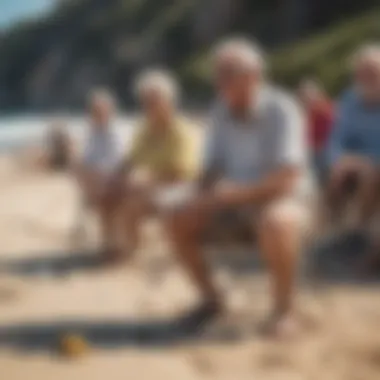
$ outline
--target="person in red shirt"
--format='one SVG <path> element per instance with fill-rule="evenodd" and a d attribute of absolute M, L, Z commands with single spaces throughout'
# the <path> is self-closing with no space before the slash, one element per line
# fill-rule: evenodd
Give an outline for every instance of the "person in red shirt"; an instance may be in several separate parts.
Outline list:
<path fill-rule="evenodd" d="M 323 91 L 316 81 L 307 78 L 300 83 L 298 91 L 300 100 L 305 109 L 308 122 L 308 133 L 309 145 L 313 161 L 314 168 L 319 179 L 323 179 L 325 174 L 324 155 L 325 147 L 327 143 L 334 120 L 334 108 L 333 104 Z"/>

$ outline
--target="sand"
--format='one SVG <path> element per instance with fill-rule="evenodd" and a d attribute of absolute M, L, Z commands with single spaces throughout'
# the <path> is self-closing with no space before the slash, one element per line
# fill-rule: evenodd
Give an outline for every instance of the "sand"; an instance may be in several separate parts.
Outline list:
<path fill-rule="evenodd" d="M 380 378 L 380 310 L 379 293 L 377 287 L 331 286 L 318 287 L 301 284 L 297 306 L 307 324 L 301 337 L 291 342 L 275 342 L 263 339 L 255 330 L 269 307 L 267 279 L 264 272 L 251 270 L 249 263 L 258 261 L 253 250 L 247 249 L 240 252 L 226 248 L 213 258 L 216 277 L 226 296 L 228 308 L 226 317 L 202 336 L 168 342 L 163 339 L 151 344 L 140 336 L 132 336 L 145 321 L 159 320 L 164 321 L 191 306 L 196 300 L 196 293 L 172 255 L 169 244 L 165 241 L 158 225 L 150 223 L 145 226 L 143 243 L 132 262 L 114 269 L 63 266 L 58 263 L 68 262 L 96 244 L 93 231 L 79 251 L 70 241 L 70 231 L 74 223 L 78 193 L 69 176 L 29 171 L 18 166 L 12 157 L 6 156 L 0 159 L 0 229 L 1 245 L 0 260 L 19 264 L 0 276 L 0 378 L 6 380 L 36 379 L 40 380 L 113 379 L 173 379 L 177 380 L 214 379 L 242 380 L 246 379 L 275 380 L 372 380 Z M 59 356 L 55 350 L 54 340 L 64 331 L 84 334 L 89 331 L 89 350 L 77 358 L 66 359 Z M 49 265 L 27 266 L 24 260 L 35 260 L 42 257 L 56 263 L 55 270 L 49 270 Z M 19 335 L 19 345 L 6 344 L 5 332 Z M 34 326 L 37 335 L 31 338 L 26 326 Z M 46 340 L 37 339 L 44 331 Z"/>

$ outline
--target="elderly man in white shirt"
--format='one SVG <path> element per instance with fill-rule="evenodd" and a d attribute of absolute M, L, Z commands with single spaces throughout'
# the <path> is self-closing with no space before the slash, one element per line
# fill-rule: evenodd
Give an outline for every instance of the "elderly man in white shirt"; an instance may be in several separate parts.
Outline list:
<path fill-rule="evenodd" d="M 284 334 L 294 330 L 293 306 L 296 271 L 303 229 L 309 220 L 309 210 L 307 205 L 312 187 L 307 168 L 307 152 L 302 114 L 294 100 L 287 94 L 267 84 L 264 75 L 264 60 L 260 50 L 245 39 L 226 41 L 215 51 L 215 69 L 218 98 L 212 113 L 211 123 L 206 147 L 203 173 L 199 193 L 189 205 L 178 211 L 171 221 L 171 235 L 176 253 L 194 281 L 202 297 L 202 303 L 183 320 L 185 328 L 197 328 L 221 311 L 222 301 L 204 260 L 199 237 L 220 212 L 231 211 L 243 216 L 251 230 L 255 229 L 258 239 L 258 247 L 269 268 L 272 283 L 273 309 L 265 326 L 268 332 Z"/>
<path fill-rule="evenodd" d="M 117 202 L 121 199 L 110 191 L 110 182 L 124 157 L 124 148 L 113 127 L 113 120 L 115 109 L 115 102 L 111 95 L 103 90 L 100 90 L 93 93 L 90 99 L 89 106 L 89 132 L 86 138 L 82 156 L 78 164 L 77 171 L 77 178 L 84 195 L 85 200 L 89 205 L 95 209 L 98 215 L 101 228 L 105 257 L 112 259 L 118 255 L 115 238 L 115 223 Z"/>

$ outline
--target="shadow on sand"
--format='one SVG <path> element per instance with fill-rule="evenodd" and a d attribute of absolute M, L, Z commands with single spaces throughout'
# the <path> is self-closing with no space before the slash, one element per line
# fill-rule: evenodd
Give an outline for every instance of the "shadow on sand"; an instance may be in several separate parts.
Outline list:
<path fill-rule="evenodd" d="M 40 256 L 24 259 L 9 259 L 5 258 L 0 260 L 0 275 L 5 273 L 13 275 L 24 276 L 42 276 L 47 274 L 53 276 L 63 276 L 72 272 L 79 271 L 86 271 L 100 269 L 104 264 L 104 263 L 100 255 L 95 252 L 55 252 Z"/>
<path fill-rule="evenodd" d="M 355 282 L 358 275 L 358 266 L 369 246 L 367 239 L 359 233 L 344 233 L 330 238 L 320 239 L 307 249 L 303 256 L 304 262 L 303 269 L 304 275 L 311 275 L 314 280 L 337 282 Z M 29 277 L 38 276 L 64 276 L 73 272 L 82 272 L 101 269 L 104 265 L 102 258 L 96 251 L 78 252 L 63 252 L 50 253 L 40 256 L 24 259 L 5 258 L 0 260 L 0 274 L 6 274 Z M 263 263 L 253 243 L 245 243 L 243 244 L 214 244 L 212 249 L 208 249 L 208 257 L 213 268 L 224 268 L 237 276 L 251 275 L 262 271 L 264 267 Z M 169 261 L 161 258 L 152 258 L 147 269 L 160 272 L 165 271 Z M 372 278 L 360 278 L 361 283 L 363 279 L 372 281 Z M 374 278 L 378 280 L 380 276 L 378 272 Z"/>
<path fill-rule="evenodd" d="M 179 343 L 204 342 L 215 342 L 232 343 L 247 337 L 253 332 L 253 321 L 223 321 L 207 328 L 201 333 L 186 333 L 179 326 L 178 319 L 159 321 L 152 320 L 142 321 L 109 320 L 96 322 L 90 322 L 85 320 L 42 322 L 33 324 L 25 323 L 0 326 L 0 347 L 11 347 L 23 350 L 48 350 L 53 352 L 57 349 L 60 338 L 65 334 L 77 334 L 84 337 L 91 345 L 107 348 L 116 348 L 130 346 L 148 347 L 157 346 L 164 347 Z M 308 262 L 307 271 L 306 277 L 317 279 L 328 283 L 341 282 L 354 284 L 373 283 L 373 279 L 361 279 L 356 282 L 354 274 L 357 269 L 356 264 L 365 251 L 368 243 L 362 235 L 348 234 L 318 242 L 305 256 Z M 24 276 L 34 276 L 46 273 L 59 276 L 75 271 L 95 270 L 102 267 L 102 260 L 93 252 L 86 253 L 56 254 L 52 257 L 48 255 L 30 259 L 7 259 L 0 262 L 0 272 Z M 256 253 L 248 247 L 239 257 L 233 249 L 225 249 L 225 253 L 217 249 L 213 258 L 215 264 L 242 276 L 252 274 L 262 267 Z"/>
<path fill-rule="evenodd" d="M 339 235 L 320 240 L 310 251 L 310 258 L 308 266 L 310 274 L 316 279 L 331 283 L 340 283 L 363 284 L 378 282 L 380 278 L 378 271 L 371 274 L 362 271 L 360 267 L 364 267 L 365 259 L 370 247 L 370 243 L 368 239 L 364 234 L 357 232 L 347 232 Z"/>
<path fill-rule="evenodd" d="M 104 261 L 100 255 L 94 251 L 80 252 L 69 252 L 68 251 L 46 253 L 40 256 L 19 259 L 9 258 L 4 258 L 0 259 L 0 275 L 5 274 L 26 277 L 37 277 L 46 275 L 53 277 L 58 277 L 67 275 L 76 272 L 84 272 L 102 269 L 105 265 Z M 242 275 L 249 274 L 259 271 L 264 267 L 255 249 L 247 245 L 235 245 L 222 246 L 218 245 L 217 248 L 210 249 L 208 256 L 214 268 L 223 267 L 234 273 Z M 146 269 L 152 272 L 163 272 L 170 264 L 170 259 L 162 257 L 152 257 Z"/>
<path fill-rule="evenodd" d="M 28 324 L 17 324 L 0 327 L 0 348 L 5 347 L 28 351 L 56 351 L 59 346 L 60 339 L 68 334 L 74 334 L 83 337 L 89 345 L 109 349 L 114 349 L 131 346 L 146 347 L 169 347 L 176 344 L 190 343 L 200 341 L 214 343 L 232 343 L 247 337 L 247 329 L 243 329 L 241 324 L 230 324 L 223 322 L 217 323 L 209 328 L 197 331 L 187 332 L 180 328 L 177 319 L 163 321 L 127 322 L 119 320 L 111 320 L 95 322 L 79 321 L 71 321 Z"/>
<path fill-rule="evenodd" d="M 301 267 L 300 274 L 307 284 L 309 282 L 314 283 L 319 282 L 329 284 L 335 284 L 339 283 L 356 285 L 377 284 L 380 282 L 380 268 L 373 268 L 373 272 L 361 270 L 361 266 L 364 269 L 366 258 L 370 248 L 370 242 L 366 234 L 361 232 L 348 231 L 340 234 L 324 237 L 320 237 L 306 247 L 301 257 Z M 218 252 L 214 252 L 212 256 L 212 261 L 213 267 L 223 268 L 239 276 L 250 275 L 265 270 L 265 266 L 257 250 L 248 245 L 237 248 L 231 247 L 227 248 L 221 247 Z"/>

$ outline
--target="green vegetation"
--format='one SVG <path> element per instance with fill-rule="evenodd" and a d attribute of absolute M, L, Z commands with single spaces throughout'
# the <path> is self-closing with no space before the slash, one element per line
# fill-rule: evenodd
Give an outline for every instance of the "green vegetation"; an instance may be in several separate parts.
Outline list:
<path fill-rule="evenodd" d="M 273 7 L 279 2 L 267 0 L 230 0 L 241 5 L 233 21 L 223 18 L 218 12 L 218 2 L 213 3 L 196 0 L 74 0 L 63 2 L 50 14 L 38 20 L 21 23 L 0 36 L 0 108 L 19 107 L 42 108 L 80 105 L 91 87 L 101 85 L 112 87 L 125 105 L 130 105 L 132 101 L 130 86 L 137 72 L 148 66 L 168 66 L 176 72 L 186 89 L 187 100 L 196 99 L 199 104 L 203 104 L 211 92 L 209 50 L 211 44 L 220 37 L 231 33 L 255 35 L 267 46 L 275 36 L 280 36 L 289 29 L 289 22 L 281 25 L 284 15 Z M 294 86 L 303 76 L 314 76 L 320 79 L 331 94 L 336 94 L 346 85 L 348 73 L 347 59 L 360 44 L 378 39 L 380 35 L 380 9 L 354 16 L 353 0 L 347 0 L 351 7 L 350 11 L 342 10 L 340 1 L 331 0 L 331 11 L 326 13 L 329 24 L 334 26 L 321 32 L 319 27 L 307 27 L 304 32 L 298 32 L 281 50 L 271 49 L 269 56 L 271 75 L 279 82 L 287 86 Z M 195 32 L 202 15 L 210 22 L 201 38 Z M 296 35 L 312 36 L 299 41 Z M 372 0 L 362 0 L 368 7 Z M 213 38 L 207 38 L 210 32 Z"/>
<path fill-rule="evenodd" d="M 373 42 L 380 39 L 380 10 L 374 10 L 328 30 L 317 36 L 287 47 L 280 51 L 273 53 L 270 58 L 272 72 L 275 79 L 284 84 L 290 86 L 296 85 L 300 78 L 311 75 L 319 79 L 326 87 L 330 93 L 335 94 L 341 90 L 347 83 L 349 71 L 349 59 L 353 53 L 362 43 Z"/>
<path fill-rule="evenodd" d="M 317 35 L 299 42 L 293 43 L 280 50 L 273 51 L 268 55 L 271 78 L 288 87 L 295 87 L 302 78 L 311 76 L 317 78 L 326 88 L 328 92 L 334 95 L 340 92 L 348 83 L 349 69 L 349 59 L 358 47 L 364 43 L 378 42 L 380 38 L 380 10 L 376 9 L 333 27 Z M 182 77 L 195 88 L 203 88 L 210 77 L 210 65 L 209 58 L 206 52 L 196 54 L 187 61 L 180 71 Z"/>

